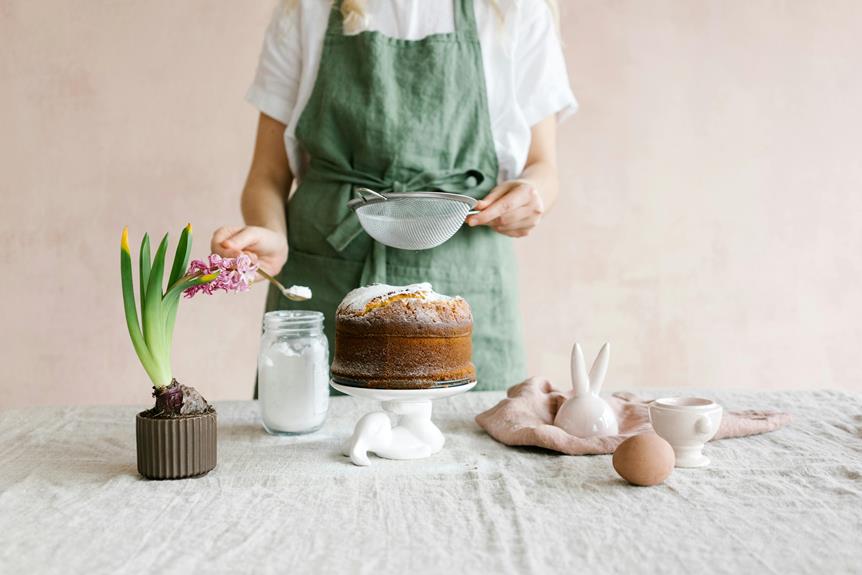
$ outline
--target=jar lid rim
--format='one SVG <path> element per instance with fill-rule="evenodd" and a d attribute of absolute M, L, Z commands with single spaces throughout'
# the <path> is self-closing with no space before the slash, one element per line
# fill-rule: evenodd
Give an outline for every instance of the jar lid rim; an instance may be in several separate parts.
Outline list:
<path fill-rule="evenodd" d="M 314 327 L 322 325 L 324 320 L 324 316 L 322 312 L 310 310 L 276 310 L 264 313 L 263 323 L 265 327 L 294 328 Z"/>
<path fill-rule="evenodd" d="M 272 310 L 274 311 L 269 311 L 264 314 L 264 318 L 283 319 L 301 319 L 305 320 L 314 319 L 323 319 L 323 313 L 319 311 L 309 310 Z"/>

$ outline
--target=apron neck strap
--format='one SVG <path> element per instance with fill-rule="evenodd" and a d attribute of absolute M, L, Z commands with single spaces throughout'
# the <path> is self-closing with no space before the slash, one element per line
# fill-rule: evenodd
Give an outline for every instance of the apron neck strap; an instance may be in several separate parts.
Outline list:
<path fill-rule="evenodd" d="M 468 32 L 477 33 L 477 26 L 475 18 L 475 14 L 472 0 L 453 0 L 454 30 L 457 32 L 467 31 Z M 327 34 L 343 34 L 343 18 L 341 14 L 341 9 L 343 0 L 334 0 L 330 11 L 327 28 Z"/>
<path fill-rule="evenodd" d="M 335 34 L 339 35 L 343 34 L 343 18 L 341 14 L 341 7 L 343 0 L 334 0 L 330 9 L 329 17 L 327 27 L 327 34 L 330 35 Z"/>
<path fill-rule="evenodd" d="M 454 0 L 454 31 L 459 32 L 465 31 L 468 32 L 477 33 L 477 26 L 475 18 L 475 14 L 472 0 Z"/>

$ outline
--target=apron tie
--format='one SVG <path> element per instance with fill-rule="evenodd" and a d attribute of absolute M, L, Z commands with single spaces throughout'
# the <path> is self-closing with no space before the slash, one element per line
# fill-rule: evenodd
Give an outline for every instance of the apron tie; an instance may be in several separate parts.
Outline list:
<path fill-rule="evenodd" d="M 454 170 L 431 172 L 418 172 L 406 180 L 387 180 L 366 172 L 341 165 L 324 158 L 313 158 L 304 179 L 330 183 L 337 183 L 353 187 L 366 187 L 378 192 L 389 193 L 404 193 L 424 191 L 439 191 L 469 195 L 477 195 L 483 191 L 481 184 L 489 178 L 479 169 Z M 356 215 L 351 209 L 325 239 L 337 252 L 342 252 L 363 230 Z"/>
<path fill-rule="evenodd" d="M 386 256 L 387 246 L 375 240 L 365 260 L 360 280 L 360 285 L 364 286 L 379 283 L 387 283 L 386 270 L 386 264 L 387 258 Z"/>
<path fill-rule="evenodd" d="M 433 171 L 418 171 L 405 180 L 386 179 L 371 173 L 335 162 L 323 157 L 311 158 L 308 170 L 303 179 L 326 183 L 338 183 L 358 187 L 366 187 L 378 192 L 398 193 L 421 191 L 440 191 L 470 195 L 491 177 L 477 168 Z"/>

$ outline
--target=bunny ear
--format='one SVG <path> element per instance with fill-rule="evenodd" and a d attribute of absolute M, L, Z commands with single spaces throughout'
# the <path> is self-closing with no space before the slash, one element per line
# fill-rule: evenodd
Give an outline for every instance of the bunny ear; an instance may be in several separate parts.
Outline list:
<path fill-rule="evenodd" d="M 597 394 L 600 392 L 608 367 L 610 348 L 609 347 L 609 343 L 605 343 L 601 349 L 594 362 L 589 373 L 590 391 Z"/>
<path fill-rule="evenodd" d="M 575 397 L 588 394 L 590 382 L 586 370 L 585 362 L 582 350 L 579 344 L 575 343 L 572 351 L 571 362 L 571 367 L 572 385 Z"/>

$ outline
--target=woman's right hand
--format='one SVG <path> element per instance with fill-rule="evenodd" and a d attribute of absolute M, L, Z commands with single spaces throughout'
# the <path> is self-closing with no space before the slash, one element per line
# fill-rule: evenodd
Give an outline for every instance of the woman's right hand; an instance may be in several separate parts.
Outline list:
<path fill-rule="evenodd" d="M 286 262 L 288 251 L 287 240 L 285 234 L 264 227 L 254 226 L 235 227 L 231 226 L 224 226 L 217 229 L 214 233 L 211 240 L 211 251 L 224 257 L 236 257 L 244 252 L 253 255 L 262 269 L 271 275 L 275 275 L 279 273 Z"/>

